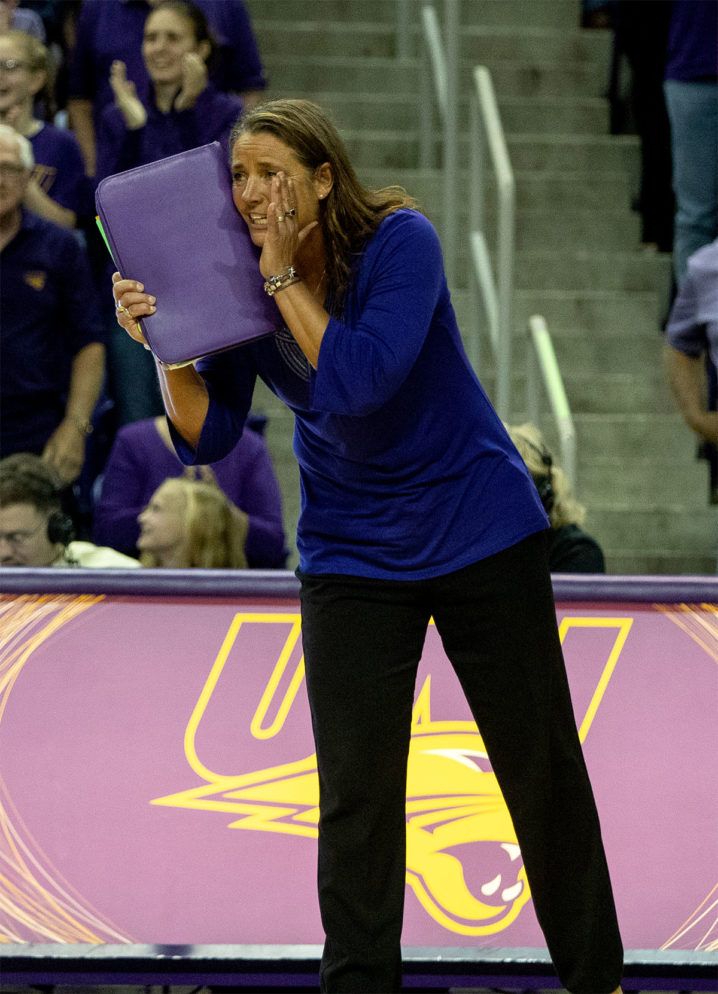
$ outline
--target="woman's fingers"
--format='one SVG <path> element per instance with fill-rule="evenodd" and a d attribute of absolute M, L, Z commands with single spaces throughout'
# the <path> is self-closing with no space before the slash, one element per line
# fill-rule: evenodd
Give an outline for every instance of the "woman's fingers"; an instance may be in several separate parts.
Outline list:
<path fill-rule="evenodd" d="M 138 325 L 137 321 L 156 312 L 156 297 L 143 291 L 145 286 L 137 281 L 122 278 L 119 273 L 114 273 L 112 278 L 113 284 L 112 289 L 118 323 L 132 338 L 145 344 L 145 340 Z"/>
<path fill-rule="evenodd" d="M 294 179 L 285 177 L 285 190 L 284 195 L 285 211 L 292 211 L 296 210 L 296 200 L 294 186 Z"/>
<path fill-rule="evenodd" d="M 121 278 L 118 274 L 114 274 L 112 290 L 116 308 L 120 310 L 125 309 L 131 311 L 134 317 L 151 314 L 155 311 L 156 297 L 145 292 L 144 285 L 137 281 Z"/>

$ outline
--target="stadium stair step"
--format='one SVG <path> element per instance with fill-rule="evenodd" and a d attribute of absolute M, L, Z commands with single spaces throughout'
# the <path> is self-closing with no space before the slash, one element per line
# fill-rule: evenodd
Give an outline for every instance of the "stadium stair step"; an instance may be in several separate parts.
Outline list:
<path fill-rule="evenodd" d="M 578 445 L 577 497 L 588 506 L 587 528 L 603 543 L 609 572 L 635 574 L 716 572 L 716 508 L 709 504 L 708 464 L 696 458 L 696 440 L 675 409 L 663 375 L 661 330 L 670 292 L 670 259 L 641 249 L 638 217 L 631 209 L 638 190 L 639 144 L 635 135 L 608 135 L 607 85 L 611 53 L 610 32 L 579 29 L 579 0 L 461 0 L 460 86 L 463 121 L 475 65 L 481 61 L 491 70 L 516 180 L 517 244 L 513 350 L 516 405 L 512 421 L 523 420 L 527 317 L 543 313 L 552 334 L 575 416 Z M 331 111 L 362 180 L 371 187 L 399 183 L 415 196 L 441 232 L 443 209 L 441 173 L 419 165 L 420 106 L 419 3 L 409 5 L 413 20 L 409 58 L 396 59 L 396 0 L 247 0 L 270 81 L 268 96 L 289 95 L 319 100 Z M 293 417 L 261 386 L 255 404 L 270 415 L 267 436 L 282 485 L 289 536 L 298 515 L 298 474 L 292 450 Z M 452 295 L 465 338 L 471 337 L 472 298 L 468 291 L 468 241 L 463 245 Z M 491 395 L 495 363 L 482 331 L 479 374 Z M 461 189 L 468 191 L 468 148 L 465 130 L 460 139 Z M 542 423 L 549 445 L 558 453 L 558 439 L 544 398 Z M 485 220 L 487 240 L 493 244 L 496 212 L 489 205 Z M 440 164 L 441 129 L 436 118 L 432 167 Z"/>

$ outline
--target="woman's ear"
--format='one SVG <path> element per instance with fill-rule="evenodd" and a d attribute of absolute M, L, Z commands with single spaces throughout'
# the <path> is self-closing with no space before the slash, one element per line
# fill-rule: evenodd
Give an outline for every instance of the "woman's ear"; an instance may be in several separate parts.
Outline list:
<path fill-rule="evenodd" d="M 332 189 L 334 180 L 332 168 L 329 162 L 325 162 L 315 169 L 313 182 L 316 194 L 319 199 L 324 199 Z"/>
<path fill-rule="evenodd" d="M 200 57 L 206 64 L 210 56 L 212 49 L 211 43 L 206 39 L 198 43 L 197 49 L 197 53 Z"/>

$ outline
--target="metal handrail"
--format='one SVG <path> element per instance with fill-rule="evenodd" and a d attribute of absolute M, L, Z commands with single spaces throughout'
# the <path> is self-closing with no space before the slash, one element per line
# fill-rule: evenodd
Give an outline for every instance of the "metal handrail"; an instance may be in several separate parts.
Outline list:
<path fill-rule="evenodd" d="M 479 296 L 489 320 L 490 337 L 497 364 L 496 409 L 505 421 L 511 420 L 512 305 L 515 247 L 515 182 L 490 73 L 486 66 L 475 66 L 473 76 L 474 84 L 470 99 L 470 172 L 469 225 L 473 262 L 471 288 L 472 311 L 475 323 L 470 352 L 472 360 L 478 366 L 480 315 Z M 490 252 L 485 237 L 485 161 L 487 148 L 495 176 L 498 206 L 497 225 L 496 277 L 494 281 Z"/>
<path fill-rule="evenodd" d="M 529 420 L 538 426 L 540 419 L 540 377 L 543 381 L 558 432 L 561 454 L 561 464 L 575 491 L 577 470 L 576 447 L 576 434 L 573 419 L 552 341 L 545 319 L 540 315 L 532 315 L 527 322 L 528 347 L 527 351 L 526 388 L 526 407 Z"/>
<path fill-rule="evenodd" d="M 420 69 L 420 133 L 419 152 L 420 166 L 425 169 L 434 167 L 435 130 L 433 123 L 433 108 L 437 105 L 442 125 L 443 223 L 441 231 L 447 277 L 450 283 L 456 279 L 458 251 L 457 197 L 458 193 L 458 74 L 459 52 L 459 0 L 445 0 L 445 29 L 446 45 L 444 45 L 436 11 L 430 4 L 422 7 L 422 39 Z"/>
<path fill-rule="evenodd" d="M 481 303 L 485 315 L 491 344 L 496 360 L 496 410 L 506 423 L 512 419 L 512 328 L 516 201 L 515 182 L 490 72 L 484 65 L 474 67 L 470 111 L 470 136 L 469 241 L 471 260 L 471 298 L 474 329 L 469 341 L 469 356 L 477 370 L 479 366 Z M 444 124 L 444 223 L 443 240 L 449 281 L 455 273 L 457 257 L 457 211 L 455 193 L 458 185 L 456 115 L 458 96 L 458 23 L 457 0 L 446 0 L 447 55 L 443 45 L 436 10 L 428 4 L 422 8 L 422 29 L 420 165 L 429 169 L 433 164 L 434 136 L 431 111 L 435 100 Z M 539 371 L 558 427 L 563 466 L 573 485 L 576 477 L 576 439 L 573 421 L 550 335 L 543 317 L 536 315 L 529 320 L 529 346 L 527 362 L 527 403 L 531 420 L 539 423 Z M 497 217 L 496 277 L 485 233 L 485 162 L 487 149 L 495 178 L 498 209 Z"/>

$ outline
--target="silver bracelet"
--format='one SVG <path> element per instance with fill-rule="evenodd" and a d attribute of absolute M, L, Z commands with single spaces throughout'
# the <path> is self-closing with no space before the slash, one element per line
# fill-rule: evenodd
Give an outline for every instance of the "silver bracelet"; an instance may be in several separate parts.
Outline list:
<path fill-rule="evenodd" d="M 302 280 L 293 266 L 289 266 L 285 271 L 276 275 L 268 277 L 263 286 L 264 290 L 270 297 L 289 286 Z"/>

